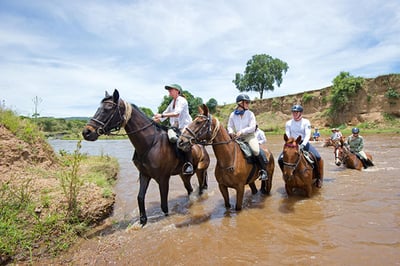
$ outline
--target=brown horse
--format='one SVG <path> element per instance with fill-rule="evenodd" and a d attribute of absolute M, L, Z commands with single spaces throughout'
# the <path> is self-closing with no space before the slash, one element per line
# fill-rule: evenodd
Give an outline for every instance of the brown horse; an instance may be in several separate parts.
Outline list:
<path fill-rule="evenodd" d="M 140 187 L 137 199 L 140 213 L 140 223 L 144 226 L 147 222 L 147 218 L 145 206 L 145 196 L 151 177 L 158 183 L 159 187 L 161 202 L 161 210 L 168 216 L 168 203 L 169 181 L 171 175 L 180 175 L 188 194 L 192 193 L 193 189 L 190 182 L 191 175 L 183 175 L 181 171 L 184 163 L 184 159 L 179 149 L 177 149 L 176 144 L 170 143 L 167 133 L 167 128 L 160 125 L 154 122 L 148 117 L 136 106 L 128 103 L 120 98 L 118 90 L 115 90 L 112 96 L 107 93 L 100 106 L 94 116 L 85 127 L 82 133 L 85 140 L 93 141 L 97 140 L 100 135 L 109 134 L 113 131 L 124 128 L 131 142 L 135 149 L 133 161 L 139 171 L 139 175 Z M 198 178 L 199 186 L 199 194 L 201 195 L 204 189 L 207 189 L 207 171 L 210 161 L 209 155 L 202 145 L 194 145 L 192 150 L 193 164 L 195 172 Z"/>
<path fill-rule="evenodd" d="M 312 188 L 317 182 L 317 176 L 315 172 L 315 167 L 305 156 L 304 152 L 300 148 L 301 136 L 299 136 L 295 139 L 284 134 L 284 139 L 285 143 L 283 147 L 283 166 L 282 171 L 285 184 L 285 189 L 288 195 L 288 196 L 292 195 L 295 188 L 301 189 L 305 191 L 307 196 L 311 198 L 312 192 Z M 316 159 L 311 153 L 308 154 L 311 155 L 311 158 L 315 163 Z"/>
<path fill-rule="evenodd" d="M 368 153 L 366 153 L 368 159 L 369 160 L 363 163 L 361 159 L 354 153 L 351 152 L 349 148 L 345 145 L 343 141 L 339 141 L 341 142 L 336 142 L 334 147 L 335 163 L 338 167 L 342 164 L 351 169 L 362 170 L 363 166 L 367 167 L 368 166 L 373 166 L 372 159 L 372 155 Z"/>
<path fill-rule="evenodd" d="M 212 117 L 206 105 L 203 104 L 199 109 L 199 114 L 192 123 L 188 125 L 178 140 L 178 147 L 184 150 L 188 149 L 195 143 L 201 143 L 205 145 L 211 144 L 217 160 L 215 171 L 215 176 L 219 185 L 220 191 L 224 199 L 225 207 L 230 209 L 229 195 L 228 188 L 232 188 L 236 190 L 236 210 L 241 210 L 244 195 L 245 185 L 249 185 L 253 194 L 257 194 L 257 189 L 255 183 L 258 177 L 259 169 L 258 165 L 247 161 L 238 143 L 231 139 L 226 129 L 222 126 L 216 117 Z M 274 169 L 274 158 L 271 152 L 264 146 L 260 146 L 269 161 L 266 167 L 269 180 L 261 181 L 261 192 L 264 194 L 269 194 L 271 189 Z"/>

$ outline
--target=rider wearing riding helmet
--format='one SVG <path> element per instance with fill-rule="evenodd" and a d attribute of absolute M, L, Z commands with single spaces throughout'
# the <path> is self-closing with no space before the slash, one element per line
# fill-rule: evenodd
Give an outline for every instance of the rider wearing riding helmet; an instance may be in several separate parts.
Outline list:
<path fill-rule="evenodd" d="M 260 147 L 257 139 L 255 135 L 256 124 L 257 125 L 255 116 L 253 112 L 249 110 L 250 99 L 248 95 L 244 94 L 239 94 L 236 99 L 237 106 L 235 110 L 230 114 L 227 127 L 229 135 L 233 138 L 239 138 L 248 144 L 260 167 L 260 180 L 267 180 L 268 178 L 264 160 L 260 152 Z"/>
<path fill-rule="evenodd" d="M 177 135 L 176 129 L 179 129 L 179 134 L 183 131 L 186 126 L 192 122 L 192 119 L 189 112 L 189 106 L 187 101 L 183 94 L 181 86 L 177 84 L 170 85 L 166 85 L 165 88 L 169 93 L 169 95 L 172 99 L 168 106 L 162 114 L 157 113 L 152 117 L 155 122 L 161 122 L 169 118 L 169 120 L 171 127 L 168 131 L 168 135 L 169 139 L 173 143 L 177 141 L 178 136 Z M 188 175 L 193 174 L 194 169 L 193 167 L 191 150 L 187 152 L 184 152 L 185 162 L 183 166 L 183 174 Z"/>
<path fill-rule="evenodd" d="M 349 136 L 345 144 L 347 146 L 349 146 L 350 151 L 355 154 L 356 154 L 358 158 L 362 161 L 364 168 L 367 168 L 369 166 L 373 166 L 374 164 L 369 160 L 367 156 L 363 150 L 364 145 L 364 141 L 363 137 L 359 134 L 360 130 L 356 127 L 352 129 L 352 135 Z"/>
<path fill-rule="evenodd" d="M 302 140 L 300 145 L 300 149 L 311 152 L 317 159 L 316 167 L 317 173 L 317 187 L 322 187 L 323 179 L 323 160 L 318 152 L 309 142 L 311 134 L 311 124 L 309 120 L 302 117 L 303 111 L 303 107 L 300 105 L 294 105 L 291 109 L 292 115 L 292 119 L 286 122 L 285 127 L 285 132 L 288 137 L 292 137 L 296 139 L 300 135 Z M 278 159 L 279 164 L 281 169 L 283 169 L 283 154 L 282 152 Z"/>

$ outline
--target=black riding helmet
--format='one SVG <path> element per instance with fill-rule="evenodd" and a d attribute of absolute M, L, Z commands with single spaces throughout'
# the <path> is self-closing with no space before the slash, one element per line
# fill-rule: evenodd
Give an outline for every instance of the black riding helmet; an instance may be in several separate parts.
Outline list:
<path fill-rule="evenodd" d="M 355 128 L 352 129 L 352 133 L 354 134 L 358 134 L 359 133 L 359 129 L 355 127 Z"/>
<path fill-rule="evenodd" d="M 236 99 L 236 103 L 238 103 L 242 101 L 246 101 L 250 102 L 250 99 L 248 95 L 246 94 L 241 94 L 239 95 L 238 95 Z"/>
<path fill-rule="evenodd" d="M 303 107 L 300 105 L 294 105 L 291 110 L 293 112 L 303 112 Z"/>

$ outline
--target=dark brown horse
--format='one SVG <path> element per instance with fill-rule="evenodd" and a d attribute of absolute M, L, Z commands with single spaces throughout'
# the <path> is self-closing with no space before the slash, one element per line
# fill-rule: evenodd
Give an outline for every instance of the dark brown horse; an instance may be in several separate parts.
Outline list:
<path fill-rule="evenodd" d="M 372 159 L 372 155 L 368 153 L 366 153 L 368 160 L 369 161 L 363 163 L 361 159 L 355 154 L 351 152 L 349 148 L 345 146 L 343 141 L 338 141 L 340 142 L 336 142 L 334 147 L 335 163 L 338 167 L 342 164 L 351 169 L 361 170 L 366 163 L 366 166 L 373 166 Z"/>
<path fill-rule="evenodd" d="M 136 106 L 128 103 L 119 97 L 119 93 L 116 89 L 112 96 L 107 93 L 100 106 L 94 116 L 85 127 L 82 133 L 85 140 L 94 141 L 101 135 L 110 133 L 123 127 L 131 142 L 135 149 L 133 161 L 139 171 L 139 175 L 140 187 L 138 195 L 138 202 L 140 214 L 140 223 L 144 226 L 147 222 L 147 218 L 145 206 L 145 196 L 151 177 L 158 183 L 160 192 L 161 204 L 161 209 L 168 216 L 168 203 L 169 181 L 171 175 L 180 175 L 186 189 L 189 195 L 193 190 L 190 181 L 191 176 L 183 175 L 181 171 L 184 163 L 184 159 L 179 150 L 175 144 L 170 143 L 167 133 L 166 128 L 154 122 L 148 117 Z M 194 169 L 198 178 L 199 186 L 199 194 L 202 194 L 203 190 L 207 188 L 207 171 L 210 161 L 209 156 L 205 149 L 202 145 L 194 145 L 192 151 Z"/>
<path fill-rule="evenodd" d="M 314 170 L 315 166 L 306 158 L 304 152 L 300 149 L 301 135 L 295 139 L 284 134 L 284 139 L 285 143 L 283 147 L 283 167 L 282 171 L 285 184 L 285 189 L 288 195 L 288 196 L 292 195 L 295 189 L 301 189 L 306 192 L 306 196 L 311 197 L 312 193 L 312 188 L 317 182 L 317 175 Z M 316 161 L 316 158 L 309 153 L 311 160 Z"/>
<path fill-rule="evenodd" d="M 199 143 L 212 145 L 217 161 L 215 169 L 215 176 L 219 185 L 220 191 L 224 199 L 225 207 L 230 209 L 229 195 L 228 188 L 232 188 L 236 190 L 236 210 L 241 210 L 244 195 L 245 185 L 249 185 L 253 194 L 257 193 L 255 182 L 258 178 L 260 169 L 256 164 L 248 162 L 243 154 L 240 147 L 237 142 L 231 139 L 226 129 L 220 123 L 216 117 L 212 117 L 206 105 L 203 104 L 199 109 L 199 114 L 190 125 L 188 125 L 178 140 L 178 146 L 184 150 L 188 149 L 195 143 Z M 264 194 L 269 194 L 271 189 L 274 167 L 274 158 L 271 152 L 265 146 L 261 146 L 268 160 L 266 167 L 268 175 L 268 180 L 261 182 L 261 192 Z"/>

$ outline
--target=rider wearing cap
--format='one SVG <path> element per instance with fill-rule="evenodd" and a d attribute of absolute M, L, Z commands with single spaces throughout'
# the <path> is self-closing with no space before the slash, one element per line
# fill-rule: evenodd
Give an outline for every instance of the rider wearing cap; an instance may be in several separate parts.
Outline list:
<path fill-rule="evenodd" d="M 350 151 L 355 154 L 356 154 L 358 158 L 362 161 L 364 168 L 367 168 L 369 166 L 373 166 L 374 164 L 369 160 L 367 156 L 363 150 L 364 145 L 364 141 L 363 137 L 359 134 L 360 130 L 356 127 L 352 129 L 352 133 L 353 134 L 348 137 L 346 142 L 345 145 L 349 146 Z"/>
<path fill-rule="evenodd" d="M 268 178 L 264 160 L 260 152 L 260 147 L 257 139 L 255 135 L 256 124 L 257 125 L 255 116 L 253 112 L 249 110 L 250 99 L 248 95 L 244 94 L 239 94 L 236 99 L 237 106 L 235 110 L 230 114 L 227 127 L 229 135 L 233 138 L 239 138 L 248 144 L 260 167 L 260 180 L 267 180 Z"/>
<path fill-rule="evenodd" d="M 316 184 L 318 188 L 322 187 L 323 179 L 323 160 L 318 152 L 309 142 L 311 134 L 311 124 L 309 120 L 302 117 L 303 111 L 303 107 L 300 105 L 295 105 L 291 108 L 292 114 L 292 119 L 286 122 L 285 127 L 285 132 L 288 137 L 292 137 L 296 139 L 300 135 L 302 140 L 300 145 L 300 149 L 311 152 L 317 159 L 316 167 L 317 177 L 317 182 Z M 283 154 L 282 152 L 278 159 L 279 164 L 281 169 L 283 169 Z"/>
<path fill-rule="evenodd" d="M 168 130 L 168 135 L 171 142 L 177 142 L 177 134 L 173 128 L 178 128 L 182 133 L 186 126 L 192 122 L 192 119 L 189 113 L 189 109 L 187 100 L 183 95 L 181 86 L 177 84 L 172 84 L 170 85 L 166 85 L 165 88 L 169 92 L 169 96 L 172 97 L 172 100 L 168 106 L 162 114 L 158 114 L 158 113 L 153 116 L 153 120 L 157 122 L 163 121 L 169 119 L 170 124 L 172 128 Z M 192 153 L 191 155 L 191 151 L 185 152 L 185 160 L 186 162 L 183 167 L 183 174 L 189 175 L 193 174 Z"/>

